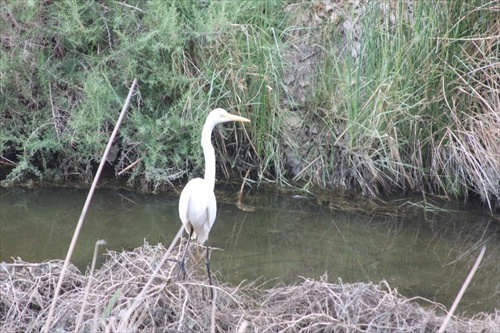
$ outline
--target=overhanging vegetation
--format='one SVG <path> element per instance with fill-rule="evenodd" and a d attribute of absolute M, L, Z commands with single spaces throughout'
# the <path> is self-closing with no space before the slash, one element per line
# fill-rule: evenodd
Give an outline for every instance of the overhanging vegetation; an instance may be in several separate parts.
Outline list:
<path fill-rule="evenodd" d="M 137 76 L 140 88 L 110 160 L 116 172 L 141 159 L 127 174 L 129 182 L 158 190 L 189 173 L 200 174 L 202 159 L 198 136 L 205 117 L 210 108 L 223 107 L 252 119 L 252 126 L 227 128 L 216 133 L 214 142 L 219 153 L 220 173 L 226 177 L 249 170 L 251 179 L 286 184 L 333 186 L 358 189 L 369 196 L 391 191 L 437 193 L 456 197 L 479 196 L 492 209 L 500 197 L 500 133 L 499 38 L 500 22 L 497 3 L 478 0 L 334 2 L 320 1 L 147 1 L 137 4 L 124 1 L 89 2 L 72 0 L 61 2 L 4 1 L 1 5 L 0 103 L 2 107 L 0 136 L 1 164 L 11 166 L 5 180 L 13 183 L 31 175 L 62 180 L 73 177 L 88 180 L 103 150 L 132 79 Z"/>

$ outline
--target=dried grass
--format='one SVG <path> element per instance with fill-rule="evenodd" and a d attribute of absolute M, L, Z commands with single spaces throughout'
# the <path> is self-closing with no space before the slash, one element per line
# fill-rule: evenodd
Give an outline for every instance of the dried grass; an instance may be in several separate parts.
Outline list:
<path fill-rule="evenodd" d="M 217 306 L 213 320 L 203 256 L 193 248 L 186 263 L 189 276 L 183 282 L 176 279 L 176 261 L 168 261 L 162 268 L 143 301 L 131 318 L 124 318 L 124 314 L 151 275 L 165 251 L 162 245 L 153 246 L 147 244 L 130 252 L 108 252 L 108 259 L 96 273 L 91 285 L 81 331 L 94 332 L 116 332 L 123 320 L 127 320 L 127 331 L 168 332 L 188 331 L 193 332 L 208 332 L 211 326 L 218 332 L 435 332 L 444 319 L 435 310 L 445 310 L 442 305 L 429 301 L 426 307 L 417 304 L 414 299 L 406 299 L 384 281 L 377 285 L 364 283 L 346 284 L 341 281 L 329 283 L 326 275 L 319 281 L 308 279 L 297 285 L 265 289 L 254 283 L 245 284 L 235 287 L 220 283 L 215 275 L 214 282 Z M 38 332 L 44 325 L 56 282 L 63 263 L 60 259 L 37 264 L 29 264 L 17 259 L 14 264 L 1 264 L 0 270 L 0 332 Z M 76 267 L 70 266 L 55 313 L 51 332 L 74 331 L 76 319 L 84 298 L 87 276 L 80 273 Z M 448 326 L 449 332 L 496 332 L 500 324 L 500 313 L 491 314 L 479 314 L 470 319 L 454 317 Z"/>

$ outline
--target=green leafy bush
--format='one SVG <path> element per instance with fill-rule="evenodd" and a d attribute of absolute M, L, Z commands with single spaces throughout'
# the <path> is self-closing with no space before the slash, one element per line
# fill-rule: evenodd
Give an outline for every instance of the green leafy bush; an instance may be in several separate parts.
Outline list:
<path fill-rule="evenodd" d="M 207 111 L 219 106 L 246 115 L 267 112 L 272 105 L 262 105 L 261 101 L 268 90 L 264 84 L 273 85 L 277 74 L 261 64 L 276 55 L 272 49 L 276 42 L 270 34 L 273 20 L 279 19 L 279 2 L 261 2 L 147 1 L 139 4 L 140 8 L 114 1 L 92 2 L 71 0 L 40 3 L 27 1 L 9 1 L 1 5 L 4 18 L 0 69 L 2 77 L 2 123 L 6 128 L 0 139 L 3 154 L 19 162 L 7 178 L 13 182 L 33 173 L 41 177 L 51 168 L 57 168 L 66 176 L 91 177 L 92 165 L 99 161 L 132 79 L 138 77 L 139 89 L 118 141 L 119 153 L 113 164 L 118 171 L 141 157 L 143 162 L 130 172 L 130 179 L 158 187 L 182 176 L 190 169 L 200 172 L 202 161 L 199 143 L 200 133 Z M 238 135 L 238 144 L 225 153 L 234 156 L 248 145 L 249 133 Z M 226 138 L 219 134 L 216 141 L 220 147 Z M 255 156 L 264 152 L 260 149 L 251 152 Z M 269 124 L 259 130 L 268 132 Z M 264 140 L 257 139 L 258 148 Z"/>

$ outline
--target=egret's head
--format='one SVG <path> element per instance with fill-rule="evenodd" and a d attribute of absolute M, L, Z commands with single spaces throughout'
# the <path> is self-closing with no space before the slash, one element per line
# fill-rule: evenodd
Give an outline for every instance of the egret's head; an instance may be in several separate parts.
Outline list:
<path fill-rule="evenodd" d="M 206 123 L 217 124 L 226 122 L 230 121 L 241 122 L 251 122 L 250 120 L 244 117 L 239 116 L 228 113 L 227 111 L 221 108 L 217 108 L 210 112 L 209 116 L 207 118 Z"/>

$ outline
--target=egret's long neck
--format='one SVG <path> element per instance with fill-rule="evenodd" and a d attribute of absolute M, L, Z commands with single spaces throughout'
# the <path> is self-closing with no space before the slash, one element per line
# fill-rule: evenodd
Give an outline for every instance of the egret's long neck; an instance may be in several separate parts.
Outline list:
<path fill-rule="evenodd" d="M 205 165 L 205 172 L 204 179 L 207 183 L 211 185 L 213 191 L 215 183 L 216 166 L 215 153 L 214 149 L 211 142 L 211 135 L 214 127 L 206 124 L 203 128 L 202 135 L 202 139 L 201 141 L 204 155 Z"/>

